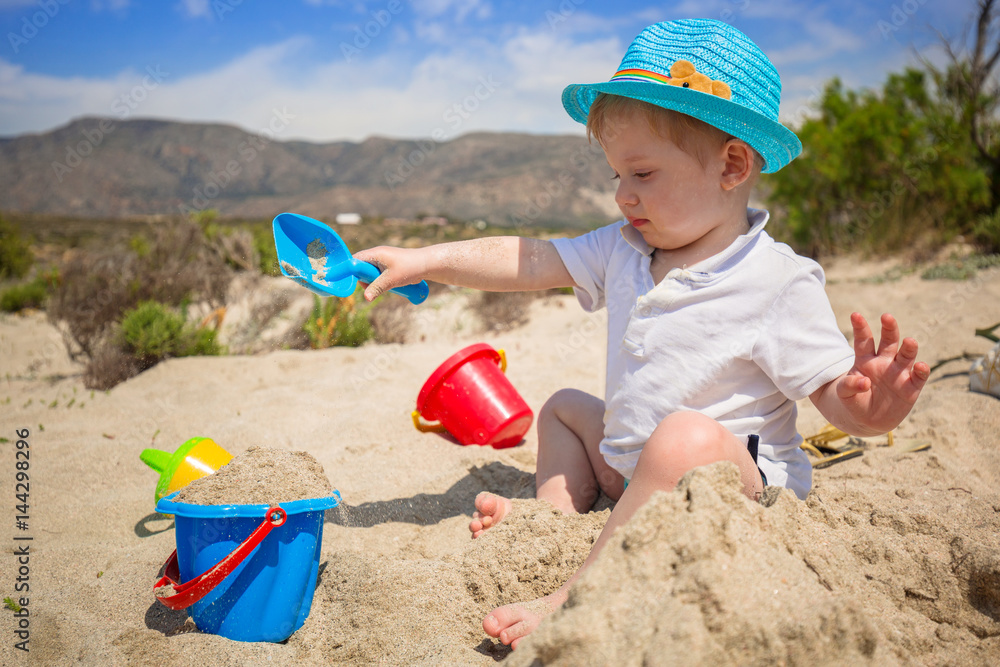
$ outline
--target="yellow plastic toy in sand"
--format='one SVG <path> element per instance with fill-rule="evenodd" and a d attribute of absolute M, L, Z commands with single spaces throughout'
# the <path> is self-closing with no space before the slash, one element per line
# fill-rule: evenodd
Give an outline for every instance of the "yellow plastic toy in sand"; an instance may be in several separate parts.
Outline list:
<path fill-rule="evenodd" d="M 209 438 L 195 437 L 188 440 L 173 453 L 152 449 L 146 449 L 140 455 L 141 460 L 161 475 L 155 490 L 155 498 L 157 502 L 162 498 L 182 488 L 196 479 L 209 475 L 228 463 L 234 457 Z"/>
<path fill-rule="evenodd" d="M 849 446 L 843 447 L 834 446 L 832 443 L 843 438 L 848 438 L 848 434 L 828 423 L 824 428 L 814 435 L 805 438 L 800 448 L 817 457 L 812 463 L 812 467 L 817 469 L 824 468 L 843 461 L 863 455 L 863 448 Z M 892 436 L 890 431 L 890 445 Z"/>

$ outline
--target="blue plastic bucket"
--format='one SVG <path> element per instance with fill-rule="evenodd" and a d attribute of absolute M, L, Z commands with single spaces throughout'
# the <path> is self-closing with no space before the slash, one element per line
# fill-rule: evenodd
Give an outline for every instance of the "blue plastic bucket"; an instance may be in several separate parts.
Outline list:
<path fill-rule="evenodd" d="M 250 554 L 205 596 L 188 608 L 191 616 L 200 630 L 240 641 L 281 642 L 302 626 L 309 614 L 317 580 L 325 510 L 335 507 L 341 502 L 337 491 L 332 497 L 302 500 L 279 504 L 287 516 L 284 523 L 270 531 Z M 175 493 L 160 500 L 156 506 L 157 512 L 175 515 L 177 558 L 181 584 L 206 572 L 231 553 L 259 527 L 267 514 L 269 505 L 197 505 L 173 502 Z"/>

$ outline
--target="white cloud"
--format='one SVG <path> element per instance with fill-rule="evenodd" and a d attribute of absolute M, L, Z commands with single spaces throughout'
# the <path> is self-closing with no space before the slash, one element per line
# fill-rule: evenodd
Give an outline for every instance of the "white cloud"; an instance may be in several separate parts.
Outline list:
<path fill-rule="evenodd" d="M 113 115 L 112 106 L 119 96 L 127 93 L 132 87 L 141 83 L 141 77 L 133 72 L 124 72 L 111 79 L 96 79 L 80 77 L 63 78 L 26 73 L 22 67 L 0 59 L 0 119 L 21 119 L 23 126 L 9 125 L 9 120 L 1 127 L 4 134 L 47 129 L 65 123 L 69 117 L 88 114 Z"/>
<path fill-rule="evenodd" d="M 0 135 L 46 130 L 82 115 L 121 116 L 123 98 L 135 107 L 128 110 L 129 117 L 156 117 L 189 121 L 233 123 L 252 131 L 264 128 L 276 108 L 294 116 L 280 137 L 325 141 L 344 139 L 359 140 L 372 135 L 403 137 L 452 137 L 471 131 L 579 132 L 583 129 L 568 118 L 560 104 L 561 88 L 570 83 L 606 80 L 620 59 L 622 47 L 615 39 L 571 40 L 569 36 L 543 27 L 536 30 L 522 29 L 502 42 L 464 41 L 409 63 L 387 56 L 334 60 L 303 70 L 297 56 L 308 40 L 299 38 L 253 50 L 213 70 L 186 77 L 170 71 L 160 72 L 161 81 L 144 91 L 143 80 L 152 81 L 146 71 L 125 71 L 112 78 L 65 78 L 27 73 L 22 67 L 0 60 Z"/>
<path fill-rule="evenodd" d="M 312 42 L 300 37 L 251 50 L 213 69 L 192 75 L 166 71 L 154 89 L 142 90 L 146 71 L 125 70 L 112 77 L 61 77 L 29 73 L 20 66 L 0 59 L 0 135 L 48 130 L 82 114 L 118 117 L 123 98 L 135 105 L 128 108 L 130 116 L 235 124 L 252 131 L 264 127 L 277 108 L 295 116 L 281 137 L 325 141 L 344 139 L 359 140 L 372 135 L 427 137 L 438 131 L 448 137 L 472 131 L 581 132 L 583 128 L 569 119 L 560 105 L 561 90 L 569 83 L 605 81 L 611 76 L 627 46 L 608 29 L 596 29 L 599 19 L 580 8 L 564 22 L 551 27 L 541 13 L 535 27 L 493 26 L 488 34 L 472 30 L 461 39 L 447 39 L 447 20 L 430 17 L 454 9 L 453 0 L 429 0 L 420 4 L 426 26 L 440 25 L 439 41 L 428 55 L 413 57 L 411 48 L 375 55 L 375 47 L 348 62 L 339 52 L 327 62 L 304 65 L 300 56 Z M 882 84 L 887 71 L 900 71 L 908 61 L 906 49 L 897 48 L 872 58 L 849 30 L 837 29 L 814 16 L 801 39 L 774 55 L 783 79 L 782 118 L 798 118 L 827 80 L 839 73 L 848 87 Z M 427 35 L 395 23 L 376 39 L 396 42 L 397 33 L 418 44 Z M 745 11 L 777 12 L 785 5 L 778 1 L 755 0 Z M 741 4 L 727 1 L 708 4 L 710 8 Z M 134 90 L 144 99 L 136 101 L 129 96 Z"/>
<path fill-rule="evenodd" d="M 427 44 L 431 44 L 446 45 L 452 43 L 452 31 L 451 27 L 448 23 L 441 21 L 417 21 L 415 24 L 415 34 L 421 41 Z"/>
<path fill-rule="evenodd" d="M 486 19 L 492 15 L 492 6 L 483 0 L 411 0 L 411 4 L 417 14 L 421 16 L 434 17 L 445 15 L 451 16 L 458 22 L 462 22 L 470 13 L 479 19 Z"/>
<path fill-rule="evenodd" d="M 209 0 L 182 0 L 180 4 L 182 10 L 185 15 L 191 18 L 211 18 L 212 14 Z"/>

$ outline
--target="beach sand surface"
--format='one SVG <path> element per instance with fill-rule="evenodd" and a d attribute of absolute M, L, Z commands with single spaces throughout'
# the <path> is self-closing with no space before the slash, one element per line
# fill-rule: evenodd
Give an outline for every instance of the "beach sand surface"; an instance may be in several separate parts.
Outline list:
<path fill-rule="evenodd" d="M 0 614 L 2 664 L 203 665 L 288 664 L 489 665 L 501 660 L 517 665 L 800 664 L 997 665 L 1000 654 L 1000 399 L 968 391 L 968 361 L 951 362 L 937 370 L 890 448 L 885 438 L 868 440 L 864 455 L 815 472 L 813 492 L 805 502 L 772 488 L 760 504 L 739 495 L 734 468 L 721 464 L 694 471 L 675 492 L 658 494 L 615 537 L 571 593 L 569 601 L 513 652 L 485 635 L 480 621 L 494 606 L 536 598 L 554 590 L 579 567 L 608 516 L 607 504 L 587 515 L 565 516 L 533 498 L 537 438 L 533 428 L 518 448 L 462 447 L 446 436 L 414 430 L 410 415 L 422 384 L 441 362 L 466 345 L 482 341 L 507 351 L 507 376 L 536 414 L 550 394 L 564 386 L 603 394 L 605 335 L 603 314 L 584 314 L 572 296 L 547 296 L 531 303 L 530 323 L 511 332 L 485 332 L 464 309 L 470 293 L 451 289 L 420 306 L 415 343 L 169 360 L 105 393 L 84 389 L 80 365 L 68 359 L 60 334 L 40 313 L 0 316 L 0 485 L 8 527 L 1 536 L 0 597 L 25 598 L 28 615 Z M 236 455 L 255 445 L 307 451 L 318 460 L 344 504 L 325 513 L 319 582 L 306 624 L 284 643 L 242 643 L 200 632 L 185 612 L 169 610 L 155 599 L 152 588 L 175 544 L 173 520 L 154 512 L 155 473 L 138 459 L 145 447 L 172 451 L 193 436 L 209 437 Z M 962 282 L 921 280 L 917 272 L 897 271 L 880 281 L 895 265 L 844 259 L 828 265 L 828 292 L 842 330 L 850 336 L 850 313 L 856 309 L 874 323 L 885 310 L 897 315 L 905 334 L 917 337 L 926 361 L 986 352 L 992 345 L 972 332 L 1000 320 L 1000 268 Z M 470 540 L 467 527 L 476 493 L 486 490 L 518 498 L 511 516 L 479 540 Z M 30 486 L 27 529 L 16 527 L 17 430 L 28 431 Z M 826 423 L 807 401 L 800 404 L 800 431 L 808 436 Z M 28 619 L 29 654 L 18 650 L 13 630 Z M 16 553 L 27 545 L 30 555 L 20 571 Z"/>

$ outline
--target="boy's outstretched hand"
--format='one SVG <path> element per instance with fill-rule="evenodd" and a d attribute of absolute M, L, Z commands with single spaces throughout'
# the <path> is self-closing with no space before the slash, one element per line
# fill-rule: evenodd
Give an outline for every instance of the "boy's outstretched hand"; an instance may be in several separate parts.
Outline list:
<path fill-rule="evenodd" d="M 925 362 L 916 362 L 918 346 L 914 338 L 904 338 L 901 343 L 898 323 L 892 315 L 883 313 L 881 338 L 877 351 L 872 330 L 863 316 L 854 312 L 851 317 L 854 334 L 855 362 L 851 370 L 814 394 L 814 402 L 827 419 L 836 426 L 855 435 L 872 435 L 885 433 L 897 427 L 910 411 L 930 374 L 930 368 Z"/>

